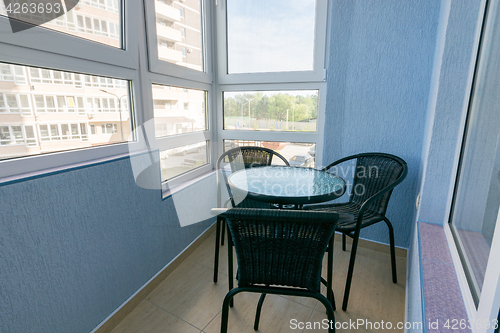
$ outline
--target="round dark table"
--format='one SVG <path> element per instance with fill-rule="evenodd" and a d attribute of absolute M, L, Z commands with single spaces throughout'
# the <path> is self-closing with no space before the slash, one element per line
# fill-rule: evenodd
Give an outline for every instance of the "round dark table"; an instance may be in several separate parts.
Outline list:
<path fill-rule="evenodd" d="M 281 204 L 294 204 L 300 207 L 304 204 L 318 203 L 333 200 L 343 195 L 346 189 L 346 184 L 343 179 L 333 174 L 323 171 L 310 168 L 283 166 L 262 166 L 240 170 L 231 174 L 228 178 L 228 182 L 234 194 L 243 197 L 248 196 L 248 198 L 265 202 Z"/>

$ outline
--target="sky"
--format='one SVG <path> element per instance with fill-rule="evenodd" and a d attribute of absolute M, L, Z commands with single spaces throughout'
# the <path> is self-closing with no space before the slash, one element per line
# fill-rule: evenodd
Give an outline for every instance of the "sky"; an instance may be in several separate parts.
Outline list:
<path fill-rule="evenodd" d="M 315 14 L 315 0 L 232 0 L 227 2 L 228 48 L 228 73 L 235 73 L 298 71 L 313 70 Z"/>

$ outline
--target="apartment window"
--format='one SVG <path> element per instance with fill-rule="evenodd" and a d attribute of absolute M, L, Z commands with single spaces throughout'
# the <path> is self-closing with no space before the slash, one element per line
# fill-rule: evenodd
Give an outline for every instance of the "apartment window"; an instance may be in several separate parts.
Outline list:
<path fill-rule="evenodd" d="M 26 75 L 23 67 L 14 65 L 0 63 L 0 81 L 15 82 L 13 83 L 21 85 L 26 84 Z"/>
<path fill-rule="evenodd" d="M 180 17 L 184 18 L 185 17 L 184 8 L 181 7 L 180 9 L 179 7 Z"/>
<path fill-rule="evenodd" d="M 185 33 L 185 29 L 184 28 L 180 28 L 181 37 L 185 38 L 186 37 Z"/>

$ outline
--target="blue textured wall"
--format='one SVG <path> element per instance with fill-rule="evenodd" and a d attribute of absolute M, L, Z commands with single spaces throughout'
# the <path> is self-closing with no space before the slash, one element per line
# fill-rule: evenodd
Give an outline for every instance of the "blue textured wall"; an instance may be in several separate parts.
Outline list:
<path fill-rule="evenodd" d="M 0 187 L 0 331 L 7 333 L 68 333 L 89 332 L 142 286 L 210 225 L 206 222 L 181 228 L 170 198 L 162 202 L 160 190 L 146 190 L 136 187 L 128 158 L 116 161 Z"/>
<path fill-rule="evenodd" d="M 464 112 L 467 108 L 470 68 L 475 56 L 474 44 L 481 0 L 461 1 L 444 0 L 443 23 L 441 32 L 442 36 L 437 46 L 437 55 L 432 93 L 429 105 L 427 127 L 422 159 L 422 172 L 421 203 L 417 218 L 421 221 L 443 224 L 448 220 L 448 213 L 449 199 L 453 191 L 453 185 L 455 181 L 455 161 L 459 155 L 464 123 Z"/>
<path fill-rule="evenodd" d="M 442 0 L 436 47 L 427 114 L 419 178 L 421 197 L 420 207 L 413 222 L 418 220 L 441 224 L 447 220 L 449 198 L 453 190 L 454 178 L 454 162 L 458 155 L 463 125 L 463 118 L 467 100 L 468 77 L 474 50 L 474 38 L 476 31 L 481 0 L 469 1 L 462 1 Z M 421 294 L 424 286 L 420 283 L 423 276 L 419 261 L 420 249 L 417 239 L 417 228 L 414 223 L 413 241 L 409 250 L 407 276 L 407 321 L 426 321 L 422 313 L 422 301 Z M 416 329 L 407 331 L 417 333 L 422 331 Z"/>
<path fill-rule="evenodd" d="M 344 156 L 362 152 L 378 151 L 398 155 L 407 161 L 410 170 L 406 179 L 394 192 L 387 213 L 395 228 L 396 245 L 409 248 L 418 183 L 418 179 L 432 72 L 440 5 L 439 1 L 431 0 L 420 1 L 378 0 L 338 0 L 332 2 L 332 14 L 328 79 L 324 150 L 324 165 Z M 361 237 L 388 243 L 388 231 L 383 223 L 362 230 Z"/>

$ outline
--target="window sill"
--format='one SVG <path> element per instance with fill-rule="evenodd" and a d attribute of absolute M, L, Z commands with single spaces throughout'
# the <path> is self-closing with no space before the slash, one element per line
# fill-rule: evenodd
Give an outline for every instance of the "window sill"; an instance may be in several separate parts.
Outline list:
<path fill-rule="evenodd" d="M 212 170 L 211 170 L 181 184 L 168 188 L 164 182 L 162 185 L 162 200 L 168 199 L 169 198 L 173 195 L 188 188 L 193 185 L 212 176 L 215 176 L 216 171 Z"/>

